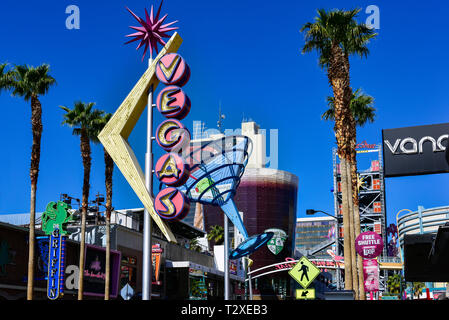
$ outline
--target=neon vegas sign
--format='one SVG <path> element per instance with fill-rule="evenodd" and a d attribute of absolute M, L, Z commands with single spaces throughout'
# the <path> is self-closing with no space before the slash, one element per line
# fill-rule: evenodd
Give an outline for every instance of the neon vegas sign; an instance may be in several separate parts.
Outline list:
<path fill-rule="evenodd" d="M 155 198 L 154 204 L 154 208 L 156 212 L 161 218 L 169 220 L 181 220 L 188 214 L 190 206 L 190 202 L 184 193 L 175 188 L 184 184 L 187 180 L 190 174 L 188 165 L 185 161 L 178 153 L 182 148 L 186 146 L 190 139 L 190 134 L 184 125 L 179 121 L 186 117 L 190 110 L 191 104 L 190 99 L 181 88 L 188 80 L 190 76 L 190 70 L 186 62 L 179 54 L 174 53 L 170 53 L 163 56 L 158 62 L 156 66 L 156 76 L 163 83 L 170 86 L 163 89 L 159 94 L 156 101 L 157 108 L 162 115 L 168 119 L 160 124 L 156 130 L 156 141 L 162 149 L 169 152 L 158 159 L 155 166 L 155 174 L 159 181 L 168 187 L 159 191 Z"/>

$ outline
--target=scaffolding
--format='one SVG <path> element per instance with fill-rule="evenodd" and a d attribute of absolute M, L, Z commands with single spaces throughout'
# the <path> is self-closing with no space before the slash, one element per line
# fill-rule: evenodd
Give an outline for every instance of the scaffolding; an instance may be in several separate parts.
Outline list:
<path fill-rule="evenodd" d="M 356 147 L 358 164 L 361 156 L 368 158 L 363 160 L 371 160 L 369 169 L 363 170 L 358 170 L 359 209 L 361 232 L 370 231 L 376 232 L 383 238 L 384 245 L 381 257 L 387 257 L 387 240 L 385 190 L 382 149 L 381 144 L 377 144 L 369 145 L 365 143 L 360 144 Z M 337 248 L 337 254 L 342 255 L 344 238 L 343 231 L 342 202 L 340 166 L 339 159 L 336 148 L 333 148 L 333 177 L 334 189 L 333 187 L 335 215 L 338 221 L 339 229 L 337 233 L 339 246 Z M 385 287 L 385 283 L 380 282 L 381 290 Z"/>

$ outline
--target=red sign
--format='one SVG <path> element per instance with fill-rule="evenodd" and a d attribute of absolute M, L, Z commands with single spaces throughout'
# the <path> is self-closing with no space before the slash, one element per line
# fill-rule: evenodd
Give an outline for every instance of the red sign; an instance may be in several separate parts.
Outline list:
<path fill-rule="evenodd" d="M 363 268 L 365 283 L 364 281 L 365 291 L 370 292 L 379 290 L 379 275 L 378 264 L 376 260 L 374 259 L 367 259 L 363 261 Z"/>
<path fill-rule="evenodd" d="M 172 220 L 172 219 L 181 220 L 188 214 L 190 206 L 189 200 L 184 193 L 173 187 L 169 187 L 160 191 L 156 197 L 154 203 L 154 208 L 159 216 L 163 218 L 163 219 Z"/>
<path fill-rule="evenodd" d="M 381 236 L 374 232 L 368 231 L 360 234 L 357 237 L 355 241 L 355 247 L 358 254 L 364 258 L 370 258 L 368 259 L 374 258 L 380 255 L 382 251 L 383 247 L 383 242 Z"/>
<path fill-rule="evenodd" d="M 158 62 L 156 66 L 156 75 L 159 80 L 163 83 L 167 85 L 173 85 L 182 86 L 189 80 L 190 74 L 190 69 L 185 61 L 179 54 L 175 53 L 168 53 L 163 56 Z"/>
<path fill-rule="evenodd" d="M 356 144 L 356 149 L 376 149 L 377 145 L 375 144 L 368 144 L 366 141 L 366 140 L 361 143 Z"/>
<path fill-rule="evenodd" d="M 181 185 L 185 183 L 189 176 L 189 171 L 186 163 L 184 159 L 178 155 L 174 153 L 168 153 L 160 157 L 155 166 L 155 172 L 156 176 L 160 181 L 168 186 L 172 186 L 176 187 Z"/>
<path fill-rule="evenodd" d="M 175 118 L 179 120 L 183 119 L 190 112 L 191 103 L 189 98 L 180 87 L 176 86 L 168 86 L 161 91 L 158 96 L 156 102 L 157 107 L 159 111 L 163 115 L 168 118 Z"/>

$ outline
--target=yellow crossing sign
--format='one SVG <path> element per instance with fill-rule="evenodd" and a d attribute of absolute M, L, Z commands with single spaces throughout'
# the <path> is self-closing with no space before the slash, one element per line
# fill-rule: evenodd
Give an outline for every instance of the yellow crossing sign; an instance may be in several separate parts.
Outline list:
<path fill-rule="evenodd" d="M 320 273 L 320 270 L 310 261 L 304 256 L 303 256 L 293 268 L 289 271 L 289 275 L 296 281 L 305 289 L 306 289 Z"/>
<path fill-rule="evenodd" d="M 313 289 L 297 289 L 296 292 L 296 299 L 315 299 L 315 289 L 311 288 Z"/>

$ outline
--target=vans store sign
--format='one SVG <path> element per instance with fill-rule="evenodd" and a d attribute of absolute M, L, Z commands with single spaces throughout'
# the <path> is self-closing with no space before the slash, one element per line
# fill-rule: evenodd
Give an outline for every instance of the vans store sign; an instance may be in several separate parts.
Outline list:
<path fill-rule="evenodd" d="M 449 172 L 449 165 L 446 156 L 446 148 L 449 142 L 449 123 L 429 125 L 382 130 L 385 177 L 405 176 L 440 173 Z"/>

